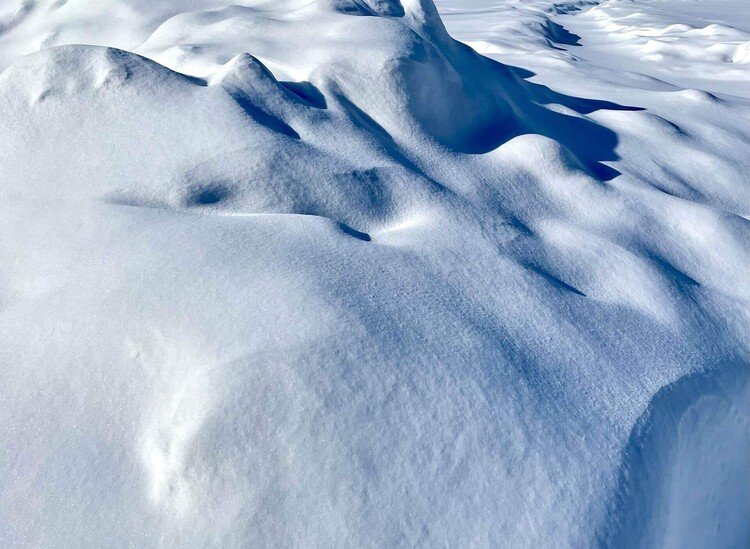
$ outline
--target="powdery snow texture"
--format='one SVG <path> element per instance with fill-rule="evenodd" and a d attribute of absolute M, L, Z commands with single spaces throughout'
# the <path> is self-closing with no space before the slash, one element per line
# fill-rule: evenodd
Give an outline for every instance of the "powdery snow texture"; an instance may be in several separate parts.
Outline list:
<path fill-rule="evenodd" d="M 731 18 L 741 3 L 686 0 L 551 4 L 545 1 L 429 0 L 119 1 L 0 1 L 0 431 L 0 543 L 4 546 L 284 546 L 745 547 L 750 539 L 748 327 L 750 256 L 748 31 Z"/>

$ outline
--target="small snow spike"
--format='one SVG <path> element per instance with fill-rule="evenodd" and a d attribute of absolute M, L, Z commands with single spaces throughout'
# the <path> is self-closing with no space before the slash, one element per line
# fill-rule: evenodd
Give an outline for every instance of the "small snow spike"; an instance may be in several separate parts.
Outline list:
<path fill-rule="evenodd" d="M 342 12 L 357 15 L 381 16 L 387 17 L 403 17 L 405 13 L 404 9 L 399 0 L 334 0 L 334 8 Z"/>
<path fill-rule="evenodd" d="M 424 37 L 433 42 L 445 44 L 452 41 L 439 15 L 433 0 L 401 0 L 406 14 L 405 16 L 410 23 L 410 27 Z"/>
<path fill-rule="evenodd" d="M 355 3 L 363 5 L 365 8 L 370 10 L 374 15 L 394 17 L 401 17 L 405 14 L 404 9 L 399 0 L 354 0 Z"/>
<path fill-rule="evenodd" d="M 333 0 L 333 6 L 337 11 L 354 15 L 364 15 L 386 17 L 397 17 L 406 19 L 410 27 L 424 37 L 436 42 L 444 42 L 449 37 L 444 25 L 432 0 Z"/>

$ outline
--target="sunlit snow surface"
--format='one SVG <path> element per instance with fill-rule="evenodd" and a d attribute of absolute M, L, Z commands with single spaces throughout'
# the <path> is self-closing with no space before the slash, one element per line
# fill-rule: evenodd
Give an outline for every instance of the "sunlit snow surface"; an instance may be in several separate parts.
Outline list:
<path fill-rule="evenodd" d="M 0 546 L 5 547 L 405 547 L 746 547 L 750 541 L 750 391 L 748 372 L 750 281 L 750 8 L 741 0 L 502 1 L 431 0 L 136 0 L 0 0 L 0 299 Z"/>

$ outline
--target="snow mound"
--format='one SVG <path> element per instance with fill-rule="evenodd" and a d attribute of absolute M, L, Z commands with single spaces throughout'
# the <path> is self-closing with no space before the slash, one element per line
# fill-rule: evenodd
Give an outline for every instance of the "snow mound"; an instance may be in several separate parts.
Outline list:
<path fill-rule="evenodd" d="M 65 2 L 3 3 L 0 18 L 0 99 L 0 411 L 0 541 L 6 546 L 217 546 L 557 546 L 706 543 L 742 545 L 748 536 L 747 493 L 739 490 L 746 466 L 747 397 L 750 211 L 747 189 L 748 104 L 697 79 L 687 88 L 652 75 L 641 54 L 626 71 L 596 64 L 597 50 L 569 19 L 593 17 L 583 3 L 560 5 L 447 0 L 439 5 L 462 40 L 486 44 L 489 59 L 450 37 L 431 0 L 249 0 L 230 5 L 217 0 Z M 488 28 L 519 31 L 499 40 Z"/>
<path fill-rule="evenodd" d="M 87 165 L 89 187 L 79 184 L 81 165 L 77 161 L 24 166 L 20 156 L 9 165 L 15 174 L 34 173 L 33 180 L 44 181 L 50 177 L 68 183 L 53 191 L 62 200 L 97 199 L 121 204 L 216 214 L 289 213 L 317 215 L 368 228 L 392 218 L 435 193 L 436 185 L 418 172 L 388 158 L 396 153 L 373 145 L 370 133 L 357 128 L 357 111 L 351 121 L 344 112 L 335 118 L 304 95 L 305 87 L 284 86 L 252 56 L 242 55 L 232 61 L 214 85 L 175 72 L 130 52 L 86 46 L 67 46 L 44 51 L 23 60 L 6 71 L 0 79 L 0 94 L 10 123 L 9 131 L 23 137 L 17 145 L 18 152 L 31 146 L 49 157 L 74 158 Z M 349 134 L 361 153 L 370 150 L 374 165 L 358 166 L 333 149 L 333 131 Z M 21 130 L 30 122 L 49 127 L 43 136 Z M 159 97 L 171 97 L 170 105 L 159 105 Z M 310 85 L 312 98 L 321 94 Z M 99 156 L 102 163 L 84 161 Z M 70 127 L 81 128 L 80 133 L 68 131 Z M 318 148 L 306 140 L 315 139 Z M 111 134 L 104 142 L 99 136 Z M 168 120 L 183 120 L 175 125 Z"/>
<path fill-rule="evenodd" d="M 276 3 L 269 7 L 231 6 L 221 9 L 181 14 L 165 21 L 137 50 L 181 72 L 202 76 L 213 74 L 230 59 L 244 52 L 252 52 L 282 79 L 309 81 L 323 90 L 342 91 L 354 105 L 367 105 L 370 116 L 392 134 L 407 128 L 422 130 L 450 148 L 474 149 L 483 145 L 471 141 L 508 116 L 508 108 L 480 75 L 487 70 L 486 61 L 459 47 L 447 35 L 432 4 L 428 2 L 408 2 L 404 11 L 399 2 L 364 3 L 364 2 L 335 3 L 338 13 L 326 9 L 327 3 Z M 399 14 L 393 17 L 351 17 L 352 13 L 361 14 L 363 10 L 371 14 Z M 293 36 L 294 40 L 279 40 L 280 35 Z M 301 48 L 302 42 L 313 46 Z M 346 84 L 357 81 L 356 86 Z"/>

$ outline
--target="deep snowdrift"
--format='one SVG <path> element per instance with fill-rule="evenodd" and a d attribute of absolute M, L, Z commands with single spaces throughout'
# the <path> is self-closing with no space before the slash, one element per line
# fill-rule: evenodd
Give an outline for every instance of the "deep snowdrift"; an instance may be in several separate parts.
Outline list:
<path fill-rule="evenodd" d="M 0 173 L 0 430 L 0 540 L 4 546 L 197 545 L 424 546 L 743 545 L 748 540 L 748 315 L 750 256 L 747 157 L 750 109 L 734 76 L 716 88 L 682 89 L 683 76 L 662 80 L 628 56 L 624 71 L 597 61 L 600 49 L 564 27 L 577 7 L 448 0 L 441 5 L 459 37 L 503 62 L 484 57 L 449 37 L 430 0 L 342 0 L 106 2 L 42 1 L 0 4 Z M 512 52 L 486 30 L 502 19 L 519 25 Z"/>

